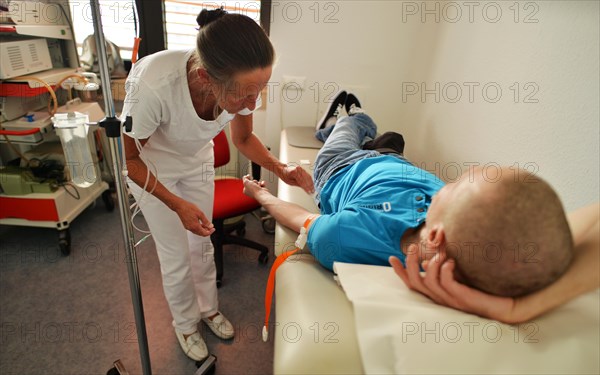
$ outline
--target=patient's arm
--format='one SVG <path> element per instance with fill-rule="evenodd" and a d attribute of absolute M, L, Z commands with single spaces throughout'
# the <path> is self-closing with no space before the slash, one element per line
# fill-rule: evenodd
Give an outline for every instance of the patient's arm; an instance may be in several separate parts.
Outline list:
<path fill-rule="evenodd" d="M 420 275 L 417 251 L 409 251 L 406 260 L 407 268 L 405 269 L 397 258 L 392 257 L 390 261 L 395 271 L 409 288 L 416 290 L 429 297 L 437 303 L 507 323 L 517 323 L 530 320 L 563 304 L 584 293 L 600 287 L 600 204 L 595 204 L 575 211 L 568 216 L 575 244 L 575 252 L 573 260 L 566 273 L 553 283 L 541 290 L 526 296 L 515 299 L 490 295 L 468 287 L 455 281 L 453 273 L 455 264 L 453 260 L 447 260 L 444 253 L 440 253 L 427 263 L 425 276 Z"/>
<path fill-rule="evenodd" d="M 567 217 L 573 234 L 575 254 L 572 263 L 566 273 L 549 286 L 535 293 L 516 299 L 513 315 L 523 321 L 528 320 L 559 306 L 582 294 L 600 287 L 600 204 L 596 203 L 573 212 Z"/>
<path fill-rule="evenodd" d="M 308 217 L 317 217 L 319 215 L 309 211 L 298 205 L 280 199 L 272 195 L 264 186 L 264 182 L 260 182 L 253 180 L 248 176 L 244 176 L 243 180 L 244 184 L 244 193 L 259 202 L 275 219 L 279 223 L 299 233 L 305 222 Z"/>

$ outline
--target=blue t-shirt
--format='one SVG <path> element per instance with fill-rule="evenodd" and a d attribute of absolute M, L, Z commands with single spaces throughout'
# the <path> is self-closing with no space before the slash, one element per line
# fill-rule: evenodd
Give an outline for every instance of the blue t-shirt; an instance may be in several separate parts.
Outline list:
<path fill-rule="evenodd" d="M 320 193 L 321 215 L 312 223 L 308 235 L 308 245 L 316 259 L 325 267 L 331 270 L 335 261 L 350 263 L 378 265 L 388 265 L 388 258 L 392 255 L 398 256 L 403 263 L 405 258 L 400 248 L 401 237 L 407 229 L 417 227 L 424 222 L 432 197 L 444 184 L 439 178 L 399 157 L 386 155 L 361 160 L 337 172 L 325 185 Z"/>

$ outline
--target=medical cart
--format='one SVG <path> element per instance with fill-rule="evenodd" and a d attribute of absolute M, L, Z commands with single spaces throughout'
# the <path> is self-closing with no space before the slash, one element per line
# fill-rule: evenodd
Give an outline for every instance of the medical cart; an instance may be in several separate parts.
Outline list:
<path fill-rule="evenodd" d="M 69 228 L 72 221 L 88 207 L 96 203 L 97 198 L 101 197 L 108 211 L 114 210 L 115 205 L 108 182 L 104 181 L 99 177 L 90 187 L 82 188 L 69 183 L 58 184 L 54 183 L 46 183 L 40 184 L 28 179 L 27 172 L 23 169 L 15 171 L 9 167 L 5 167 L 0 170 L 0 181 L 3 191 L 0 195 L 0 224 L 50 228 L 58 229 L 58 245 L 61 252 L 65 256 L 70 254 L 71 242 Z M 30 125 L 26 122 L 20 121 L 5 122 L 0 133 L 0 143 L 25 144 L 32 146 L 41 145 L 45 143 L 59 145 L 52 124 L 47 114 L 39 113 L 40 119 Z M 90 121 L 99 121 L 105 115 L 97 103 L 84 103 L 76 102 L 67 106 L 59 107 L 59 112 L 75 111 L 90 114 Z M 93 158 L 97 176 L 101 176 L 96 151 L 96 140 L 102 140 L 104 130 L 99 128 L 90 132 L 88 139 Z"/>

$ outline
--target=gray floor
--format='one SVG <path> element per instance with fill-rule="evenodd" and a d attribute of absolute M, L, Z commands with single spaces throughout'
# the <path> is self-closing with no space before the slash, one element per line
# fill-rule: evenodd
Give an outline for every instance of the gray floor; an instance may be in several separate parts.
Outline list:
<path fill-rule="evenodd" d="M 106 374 L 116 359 L 121 359 L 131 374 L 142 374 L 118 210 L 108 213 L 100 199 L 96 205 L 87 209 L 71 224 L 72 252 L 68 257 L 61 256 L 57 246 L 57 230 L 30 227 L 0 226 L 0 373 L 4 375 L 62 374 Z M 249 214 L 246 218 L 248 226 L 246 237 L 267 244 L 272 251 L 267 265 L 258 264 L 256 251 L 228 245 L 225 252 L 225 278 L 219 293 L 221 310 L 237 328 L 236 337 L 229 341 L 221 341 L 203 326 L 201 331 L 212 354 L 217 356 L 216 374 L 272 374 L 273 342 L 262 343 L 261 328 L 264 317 L 264 289 L 273 257 L 272 253 L 273 236 L 264 233 L 257 218 Z M 173 333 L 170 314 L 162 291 L 160 271 L 153 241 L 148 240 L 137 251 L 153 374 L 195 374 L 196 364 L 183 354 Z"/>

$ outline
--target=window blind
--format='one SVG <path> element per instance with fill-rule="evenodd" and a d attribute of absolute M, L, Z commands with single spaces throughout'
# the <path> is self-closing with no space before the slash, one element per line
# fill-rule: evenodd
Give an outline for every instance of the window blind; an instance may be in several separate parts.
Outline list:
<path fill-rule="evenodd" d="M 258 23 L 260 22 L 260 1 L 218 1 L 212 2 L 208 1 L 204 2 L 172 0 L 164 0 L 165 26 L 167 37 L 167 49 L 190 49 L 195 47 L 196 38 L 198 27 L 196 20 L 197 16 L 203 8 L 214 9 L 222 7 L 230 13 L 236 13 L 243 14 L 253 19 Z"/>
<path fill-rule="evenodd" d="M 260 23 L 260 13 L 261 1 L 194 1 L 164 0 L 164 26 L 167 37 L 167 49 L 194 49 L 198 26 L 196 22 L 196 17 L 202 9 L 215 9 L 221 6 L 230 13 L 241 13 Z M 135 0 L 99 0 L 101 17 L 105 38 L 120 47 L 122 59 L 131 59 L 134 39 L 137 35 L 135 4 Z M 88 1 L 80 0 L 69 0 L 69 8 L 71 13 L 77 46 L 80 54 L 83 40 L 94 33 L 91 7 Z"/>
<path fill-rule="evenodd" d="M 135 4 L 135 0 L 99 0 L 99 4 L 104 35 L 106 39 L 116 44 L 120 49 L 121 55 L 123 59 L 131 59 L 134 40 L 136 36 L 136 27 Z M 81 55 L 81 49 L 84 39 L 88 36 L 94 34 L 93 20 L 91 8 L 89 1 L 75 0 L 69 0 L 69 7 L 79 54 Z"/>

